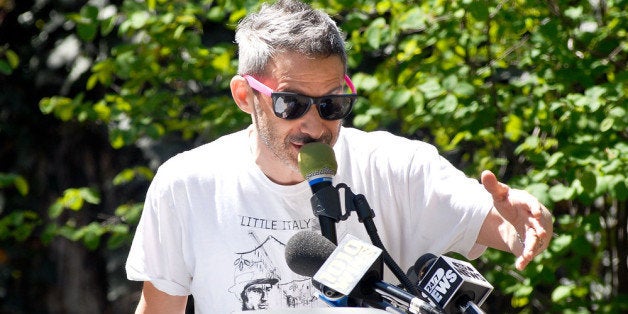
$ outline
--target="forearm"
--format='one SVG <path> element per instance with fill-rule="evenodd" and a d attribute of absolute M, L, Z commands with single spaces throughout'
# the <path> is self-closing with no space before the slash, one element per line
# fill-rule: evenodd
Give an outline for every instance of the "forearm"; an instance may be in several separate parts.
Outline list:
<path fill-rule="evenodd" d="M 187 303 L 187 296 L 173 296 L 159 290 L 150 282 L 144 282 L 141 298 L 135 312 L 137 314 L 184 313 Z"/>

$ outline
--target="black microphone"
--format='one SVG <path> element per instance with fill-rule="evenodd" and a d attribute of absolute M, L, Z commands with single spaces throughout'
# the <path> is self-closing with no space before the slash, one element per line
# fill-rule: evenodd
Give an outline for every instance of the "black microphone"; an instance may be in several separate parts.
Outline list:
<path fill-rule="evenodd" d="M 303 230 L 298 232 L 290 238 L 285 247 L 285 259 L 287 264 L 292 271 L 302 276 L 311 277 L 316 273 L 336 248 L 336 245 L 324 237 L 313 231 L 307 230 Z"/>
<path fill-rule="evenodd" d="M 484 302 L 492 291 L 493 287 L 470 263 L 445 256 L 436 257 L 435 255 L 428 253 L 419 258 L 409 272 L 409 277 L 418 278 L 418 289 L 447 313 L 485 313 L 480 307 Z"/>
<path fill-rule="evenodd" d="M 337 245 L 336 224 L 341 219 L 341 209 L 340 200 L 337 189 L 332 184 L 332 179 L 338 168 L 333 149 L 329 145 L 319 142 L 312 142 L 304 145 L 300 150 L 298 157 L 298 163 L 299 169 L 304 178 L 308 181 L 313 193 L 311 200 L 312 207 L 314 214 L 318 217 L 322 235 L 333 243 Z"/>
<path fill-rule="evenodd" d="M 321 298 L 328 303 L 335 306 L 370 306 L 391 311 L 402 311 L 397 307 L 392 305 L 403 305 L 406 310 L 411 313 L 444 313 L 421 299 L 396 286 L 381 281 L 380 267 L 376 264 L 381 262 L 379 256 L 381 249 L 349 235 L 337 246 L 327 239 L 313 231 L 300 231 L 287 242 L 285 252 L 286 261 L 291 270 L 300 275 L 308 277 L 313 277 L 312 281 L 314 285 L 322 294 Z"/>

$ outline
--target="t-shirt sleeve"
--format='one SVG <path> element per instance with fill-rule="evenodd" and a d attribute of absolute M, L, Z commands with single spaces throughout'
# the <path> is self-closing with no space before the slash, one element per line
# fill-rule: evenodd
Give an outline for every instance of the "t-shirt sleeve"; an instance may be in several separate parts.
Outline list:
<path fill-rule="evenodd" d="M 432 244 L 431 251 L 443 254 L 449 252 L 457 252 L 470 259 L 478 258 L 487 248 L 476 243 L 477 237 L 485 219 L 492 206 L 492 199 L 490 195 L 478 181 L 468 177 L 436 152 L 435 148 L 427 149 L 423 148 L 418 159 L 425 159 L 415 164 L 419 169 L 413 170 L 415 178 L 411 179 L 414 192 L 411 200 L 416 206 L 424 209 L 418 213 L 418 224 L 426 231 L 422 234 L 427 238 L 422 240 Z"/>
<path fill-rule="evenodd" d="M 182 238 L 182 230 L 180 220 L 175 209 L 175 199 L 172 184 L 168 183 L 168 176 L 159 170 L 148 190 L 141 218 L 135 234 L 126 264 L 127 279 L 138 281 L 149 281 L 158 289 L 171 295 L 190 295 L 190 288 L 191 276 L 187 270 L 183 253 Z"/>

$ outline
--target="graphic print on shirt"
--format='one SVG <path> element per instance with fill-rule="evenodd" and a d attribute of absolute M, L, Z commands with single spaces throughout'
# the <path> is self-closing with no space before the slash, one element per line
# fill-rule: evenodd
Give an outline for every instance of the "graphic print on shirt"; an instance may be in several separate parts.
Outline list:
<path fill-rule="evenodd" d="M 250 241 L 250 249 L 242 252 L 235 252 L 234 269 L 234 284 L 229 290 L 241 304 L 243 311 L 252 310 L 284 308 L 312 307 L 317 301 L 317 292 L 312 286 L 310 278 L 292 274 L 285 274 L 281 271 L 290 272 L 285 260 L 285 244 L 287 240 L 281 240 L 270 234 L 263 239 L 258 236 L 261 232 L 256 229 L 293 230 L 310 229 L 312 220 L 306 220 L 298 222 L 279 222 L 260 219 L 254 219 L 242 217 L 240 226 L 247 227 Z"/>

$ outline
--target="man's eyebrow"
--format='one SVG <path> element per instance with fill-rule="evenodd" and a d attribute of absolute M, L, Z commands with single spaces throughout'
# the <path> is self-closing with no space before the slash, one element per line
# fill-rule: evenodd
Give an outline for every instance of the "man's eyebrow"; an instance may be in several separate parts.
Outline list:
<path fill-rule="evenodd" d="M 288 88 L 290 89 L 278 90 L 273 90 L 276 92 L 285 92 L 298 94 L 310 97 L 318 97 L 316 96 L 312 96 L 296 89 Z M 344 89 L 344 87 L 345 86 L 341 85 L 335 88 L 334 88 L 327 92 L 322 94 L 321 96 L 328 95 L 336 94 L 339 90 L 341 93 Z"/>

